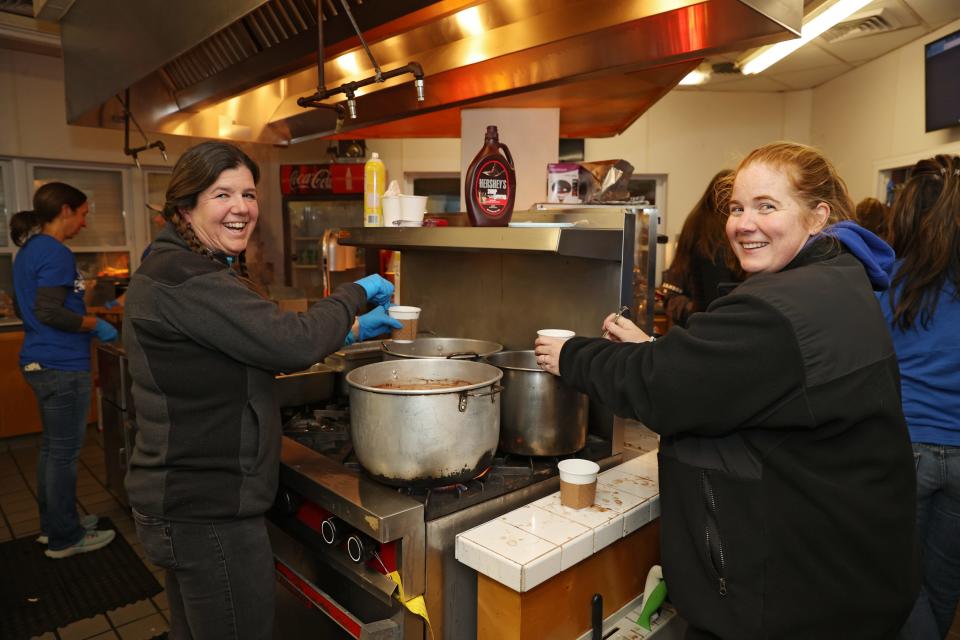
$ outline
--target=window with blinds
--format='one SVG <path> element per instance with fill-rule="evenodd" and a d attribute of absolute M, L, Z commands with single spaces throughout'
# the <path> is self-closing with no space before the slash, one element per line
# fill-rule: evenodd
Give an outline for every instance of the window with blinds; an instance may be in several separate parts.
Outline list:
<path fill-rule="evenodd" d="M 125 247 L 127 243 L 125 225 L 123 193 L 123 177 L 121 171 L 35 166 L 33 178 L 33 191 L 48 182 L 63 182 L 75 187 L 87 195 L 90 208 L 86 222 L 86 227 L 73 239 L 66 241 L 67 245 L 73 247 Z"/>

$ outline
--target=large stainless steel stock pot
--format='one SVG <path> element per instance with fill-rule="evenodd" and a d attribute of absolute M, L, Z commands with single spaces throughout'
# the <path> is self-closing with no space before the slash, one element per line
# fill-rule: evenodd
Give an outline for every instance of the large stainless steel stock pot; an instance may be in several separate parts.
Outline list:
<path fill-rule="evenodd" d="M 347 374 L 349 388 L 352 443 L 358 460 L 367 472 L 385 483 L 402 486 L 433 486 L 457 483 L 471 479 L 488 467 L 497 449 L 500 419 L 501 370 L 482 362 L 441 359 L 407 359 L 368 364 Z"/>

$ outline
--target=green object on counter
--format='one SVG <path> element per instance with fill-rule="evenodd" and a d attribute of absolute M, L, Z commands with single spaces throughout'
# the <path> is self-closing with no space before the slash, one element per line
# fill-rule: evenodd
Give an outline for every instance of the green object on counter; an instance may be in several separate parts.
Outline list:
<path fill-rule="evenodd" d="M 667 593 L 667 588 L 662 576 L 662 568 L 658 565 L 654 565 L 649 571 L 646 579 L 642 607 L 637 622 L 639 626 L 646 630 L 651 630 L 651 618 L 660 608 L 665 600 Z"/>

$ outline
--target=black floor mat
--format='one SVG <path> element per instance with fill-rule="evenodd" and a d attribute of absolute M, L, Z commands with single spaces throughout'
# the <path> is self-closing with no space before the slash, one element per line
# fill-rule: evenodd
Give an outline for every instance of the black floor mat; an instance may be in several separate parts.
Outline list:
<path fill-rule="evenodd" d="M 145 599 L 161 592 L 161 586 L 119 532 L 114 541 L 102 549 L 56 560 L 44 556 L 45 546 L 37 543 L 34 535 L 0 544 L 0 638 L 12 640 L 24 639 Z M 101 518 L 98 529 L 115 528 L 109 518 Z"/>

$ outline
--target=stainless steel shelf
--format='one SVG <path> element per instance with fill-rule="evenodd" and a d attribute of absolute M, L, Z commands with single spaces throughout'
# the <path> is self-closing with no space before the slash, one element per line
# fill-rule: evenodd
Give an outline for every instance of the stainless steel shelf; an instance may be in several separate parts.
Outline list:
<path fill-rule="evenodd" d="M 408 249 L 442 251 L 463 251 L 555 254 L 565 256 L 602 260 L 618 261 L 622 258 L 623 229 L 605 228 L 571 228 L 449 227 L 387 228 L 365 227 L 343 229 L 338 242 L 343 245 L 401 250 Z"/>

